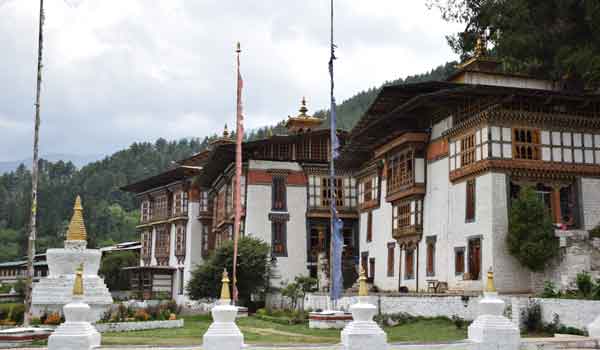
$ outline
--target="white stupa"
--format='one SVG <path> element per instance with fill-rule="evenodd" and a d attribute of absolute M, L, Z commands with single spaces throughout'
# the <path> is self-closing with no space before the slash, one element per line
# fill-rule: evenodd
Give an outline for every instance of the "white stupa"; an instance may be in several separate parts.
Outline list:
<path fill-rule="evenodd" d="M 64 248 L 48 249 L 46 254 L 49 271 L 49 275 L 33 285 L 32 298 L 32 310 L 33 316 L 38 317 L 45 313 L 56 312 L 62 313 L 63 307 L 72 301 L 72 288 L 76 275 L 77 268 L 83 264 L 84 268 L 83 274 L 86 281 L 84 289 L 83 301 L 90 306 L 89 320 L 96 323 L 110 307 L 113 301 L 111 295 L 102 278 L 98 277 L 101 255 L 100 249 L 87 249 L 87 234 L 83 218 L 83 209 L 80 197 L 77 196 L 71 221 L 68 228 Z"/>
<path fill-rule="evenodd" d="M 99 347 L 101 342 L 101 335 L 87 319 L 92 308 L 83 301 L 84 297 L 83 266 L 77 271 L 74 283 L 72 295 L 73 300 L 64 307 L 65 322 L 60 325 L 48 339 L 48 350 L 90 350 Z"/>
<path fill-rule="evenodd" d="M 468 339 L 478 344 L 477 348 L 480 350 L 518 350 L 520 347 L 520 330 L 516 325 L 503 315 L 505 304 L 503 300 L 499 298 L 494 285 L 493 273 L 491 269 L 488 273 L 487 284 L 484 294 L 484 298 L 479 302 L 479 315 L 475 320 L 468 328 Z"/>
<path fill-rule="evenodd" d="M 244 340 L 243 335 L 235 323 L 235 319 L 238 311 L 237 307 L 231 304 L 229 288 L 229 279 L 226 269 L 222 277 L 222 286 L 220 299 L 217 305 L 211 310 L 213 322 L 203 336 L 203 343 L 202 348 L 208 350 L 241 350 L 244 346 Z"/>

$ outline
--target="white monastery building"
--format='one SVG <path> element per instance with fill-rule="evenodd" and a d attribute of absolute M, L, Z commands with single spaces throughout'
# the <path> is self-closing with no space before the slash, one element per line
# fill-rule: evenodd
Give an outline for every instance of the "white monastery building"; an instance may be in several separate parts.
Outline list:
<path fill-rule="evenodd" d="M 343 271 L 346 288 L 351 288 L 361 264 L 368 273 L 369 282 L 380 291 L 483 291 L 487 269 L 494 268 L 496 288 L 502 293 L 530 292 L 540 287 L 540 277 L 520 265 L 508 252 L 505 244 L 510 204 L 524 186 L 533 186 L 547 207 L 563 236 L 592 229 L 600 223 L 600 96 L 577 88 L 567 80 L 559 83 L 499 72 L 499 63 L 480 53 L 465 63 L 447 81 L 385 86 L 351 132 L 337 131 L 343 146 L 341 157 L 336 162 L 337 206 L 344 223 Z M 331 191 L 328 177 L 329 131 L 321 126 L 322 120 L 309 115 L 303 99 L 299 116 L 287 118 L 287 134 L 243 143 L 242 234 L 255 236 L 270 244 L 276 275 L 273 286 L 302 274 L 317 277 L 321 291 L 329 289 L 329 210 Z M 226 132 L 202 152 L 180 162 L 178 167 L 123 188 L 138 195 L 141 203 L 141 267 L 132 268 L 133 286 L 146 299 L 164 292 L 181 301 L 185 300 L 185 287 L 192 269 L 224 241 L 232 239 L 233 210 L 234 140 Z M 551 278 L 565 279 L 555 274 Z"/>

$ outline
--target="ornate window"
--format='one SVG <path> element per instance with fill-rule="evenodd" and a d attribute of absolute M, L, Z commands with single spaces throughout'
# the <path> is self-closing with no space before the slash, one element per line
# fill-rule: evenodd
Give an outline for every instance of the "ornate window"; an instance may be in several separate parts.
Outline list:
<path fill-rule="evenodd" d="M 282 144 L 278 144 L 276 149 L 277 151 L 277 156 L 276 158 L 280 160 L 290 160 L 291 158 L 291 144 L 283 143 Z"/>
<path fill-rule="evenodd" d="M 141 222 L 144 223 L 150 221 L 151 217 L 151 206 L 150 208 L 151 203 L 150 200 L 143 200 L 141 206 Z"/>
<path fill-rule="evenodd" d="M 394 277 L 394 269 L 395 261 L 394 263 L 395 253 L 395 249 L 396 243 L 392 242 L 387 244 L 387 276 L 390 277 Z"/>
<path fill-rule="evenodd" d="M 331 200 L 332 192 L 333 192 L 330 185 L 331 182 L 329 177 L 325 175 L 321 176 L 317 175 L 310 175 L 308 184 L 309 188 L 308 194 L 309 198 L 309 207 L 316 208 L 329 208 Z M 344 177 L 335 178 L 336 205 L 339 209 L 343 207 L 350 208 L 355 208 L 357 203 L 356 183 L 354 178 Z"/>
<path fill-rule="evenodd" d="M 475 134 L 469 134 L 461 139 L 461 150 L 460 154 L 461 164 L 462 167 L 469 165 L 475 162 Z"/>
<path fill-rule="evenodd" d="M 170 247 L 170 233 L 167 225 L 158 225 L 156 228 L 156 244 L 155 255 L 157 262 L 158 266 L 164 266 L 168 265 L 169 261 Z"/>
<path fill-rule="evenodd" d="M 272 179 L 272 211 L 286 211 L 287 209 L 286 196 L 287 198 L 286 180 L 285 176 L 279 175 L 274 175 Z"/>
<path fill-rule="evenodd" d="M 413 279 L 414 277 L 414 250 L 412 249 L 406 249 L 405 252 L 405 274 L 404 278 L 407 279 Z"/>
<path fill-rule="evenodd" d="M 180 224 L 176 226 L 176 232 L 175 251 L 175 255 L 177 258 L 179 264 L 182 264 L 184 262 L 186 253 L 186 229 L 185 225 Z"/>
<path fill-rule="evenodd" d="M 147 266 L 151 264 L 152 246 L 152 232 L 150 231 L 143 231 L 141 235 L 142 245 L 142 249 L 141 253 L 142 259 L 145 265 Z"/>
<path fill-rule="evenodd" d="M 411 200 L 406 200 L 393 203 L 392 214 L 392 232 L 394 236 L 400 236 L 404 234 L 420 233 L 422 226 L 422 199 L 413 199 Z"/>
<path fill-rule="evenodd" d="M 476 192 L 476 184 L 475 179 L 471 179 L 466 182 L 466 213 L 465 218 L 467 222 L 472 222 L 475 220 L 476 204 L 475 194 Z"/>
<path fill-rule="evenodd" d="M 187 191 L 182 190 L 178 190 L 174 193 L 173 198 L 173 216 L 186 216 L 187 214 L 188 202 L 188 195 Z"/>
<path fill-rule="evenodd" d="M 431 237 L 427 237 L 426 243 L 426 254 L 427 252 L 426 261 L 426 274 L 428 277 L 435 276 L 435 267 L 436 237 L 434 236 L 429 236 Z"/>
<path fill-rule="evenodd" d="M 388 158 L 387 177 L 387 192 L 388 194 L 396 192 L 414 184 L 414 149 L 408 149 L 394 154 Z"/>
<path fill-rule="evenodd" d="M 378 204 L 379 196 L 379 183 L 377 175 L 373 175 L 362 179 L 359 182 L 359 203 L 361 208 L 366 207 L 373 206 Z"/>
<path fill-rule="evenodd" d="M 318 138 L 314 137 L 311 139 L 310 150 L 311 151 L 310 158 L 311 160 L 322 161 L 327 161 L 329 157 L 328 156 L 328 138 L 324 137 L 320 137 Z"/>
<path fill-rule="evenodd" d="M 538 129 L 518 128 L 513 128 L 513 155 L 515 159 L 539 160 L 541 159 L 540 144 L 540 132 Z"/>
<path fill-rule="evenodd" d="M 199 193 L 199 209 L 200 213 L 205 213 L 209 211 L 209 196 L 208 191 L 202 189 Z"/>
<path fill-rule="evenodd" d="M 153 219 L 166 219 L 168 216 L 168 197 L 166 194 L 162 195 L 157 196 L 154 202 L 154 208 L 152 209 L 153 213 L 152 212 Z"/>
<path fill-rule="evenodd" d="M 272 255 L 279 257 L 287 257 L 287 221 L 285 218 L 281 218 L 273 216 L 271 217 L 272 223 L 272 241 L 271 245 L 272 249 Z"/>

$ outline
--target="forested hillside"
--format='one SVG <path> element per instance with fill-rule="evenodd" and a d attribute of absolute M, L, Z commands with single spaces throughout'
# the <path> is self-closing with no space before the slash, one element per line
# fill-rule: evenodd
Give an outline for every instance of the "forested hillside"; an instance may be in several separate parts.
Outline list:
<path fill-rule="evenodd" d="M 139 219 L 139 213 L 133 195 L 120 191 L 120 187 L 126 184 L 163 171 L 170 166 L 172 161 L 184 158 L 205 148 L 214 135 L 201 141 L 198 139 L 171 141 L 160 139 L 153 143 L 133 143 L 130 147 L 102 160 L 90 164 L 78 170 L 72 163 L 40 161 L 40 175 L 38 213 L 38 251 L 43 251 L 47 248 L 61 246 L 72 211 L 74 199 L 78 193 L 82 196 L 90 246 L 97 247 L 138 238 L 135 228 Z M 30 206 L 31 174 L 24 166 L 20 166 L 17 170 L 0 176 L 0 243 L 0 261 L 15 259 L 25 254 L 25 250 Z M 361 92 L 338 105 L 338 127 L 348 130 L 353 126 L 371 103 L 381 87 L 377 87 Z M 384 84 L 408 83 L 430 80 L 442 80 L 452 72 L 455 63 L 448 63 L 434 69 L 430 72 L 388 82 Z M 284 133 L 284 120 L 274 126 L 267 126 L 248 132 L 247 139 L 260 139 L 272 134 Z M 314 114 L 328 119 L 329 110 L 323 110 Z"/>

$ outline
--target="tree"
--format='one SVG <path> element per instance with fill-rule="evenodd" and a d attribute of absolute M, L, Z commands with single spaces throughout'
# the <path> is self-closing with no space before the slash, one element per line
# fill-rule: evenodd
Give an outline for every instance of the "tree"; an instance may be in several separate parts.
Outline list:
<path fill-rule="evenodd" d="M 101 260 L 101 265 L 99 271 L 99 275 L 103 277 L 107 286 L 110 291 L 120 291 L 129 289 L 129 283 L 128 274 L 121 269 L 124 267 L 130 267 L 139 265 L 139 257 L 137 253 L 130 251 L 119 251 L 115 252 L 108 252 Z"/>
<path fill-rule="evenodd" d="M 557 256 L 559 251 L 559 242 L 554 233 L 554 229 L 550 215 L 542 200 L 538 198 L 537 193 L 530 187 L 525 187 L 520 192 L 518 198 L 513 201 L 510 209 L 509 218 L 509 231 L 506 240 L 509 253 L 513 256 L 523 265 L 533 271 L 543 271 L 547 262 Z"/>
<path fill-rule="evenodd" d="M 281 292 L 282 296 L 286 297 L 290 299 L 292 304 L 292 309 L 296 309 L 298 303 L 298 299 L 303 301 L 306 294 L 315 291 L 317 286 L 317 279 L 307 276 L 296 276 L 294 282 L 289 283 L 282 288 Z M 302 302 L 302 309 L 304 304 Z"/>
<path fill-rule="evenodd" d="M 239 300 L 242 305 L 247 305 L 252 294 L 260 293 L 268 288 L 270 273 L 270 259 L 269 255 L 270 249 L 269 245 L 259 239 L 251 237 L 244 237 L 239 240 L 238 254 L 237 285 L 239 293 Z M 196 267 L 192 272 L 192 277 L 187 286 L 186 289 L 192 299 L 211 298 L 217 298 L 220 296 L 222 272 L 225 268 L 231 276 L 233 264 L 233 241 L 227 241 L 220 247 L 215 250 L 204 263 Z"/>
<path fill-rule="evenodd" d="M 446 37 L 452 49 L 464 59 L 473 55 L 476 39 L 484 33 L 491 44 L 495 53 L 502 61 L 508 71 L 532 74 L 538 76 L 557 80 L 567 75 L 587 83 L 589 87 L 598 86 L 600 80 L 600 4 L 597 0 L 509 0 L 428 0 L 428 6 L 438 8 L 444 20 L 465 24 L 464 30 Z"/>

